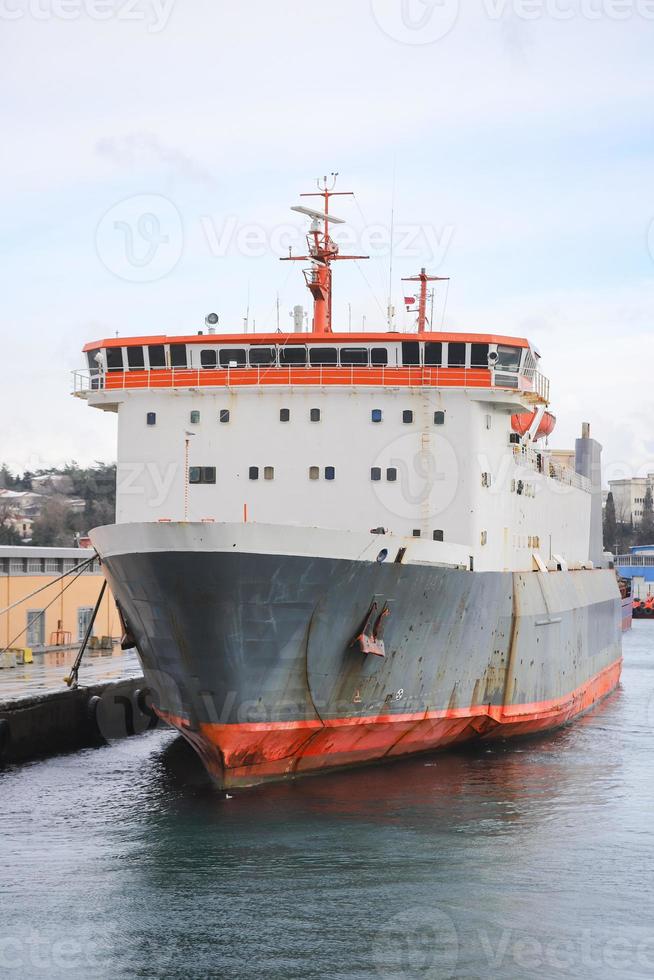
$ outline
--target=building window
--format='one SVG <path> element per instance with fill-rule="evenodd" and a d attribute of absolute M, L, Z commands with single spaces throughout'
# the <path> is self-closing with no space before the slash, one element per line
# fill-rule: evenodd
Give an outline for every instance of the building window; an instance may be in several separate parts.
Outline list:
<path fill-rule="evenodd" d="M 388 482 L 395 482 L 397 479 L 397 469 L 393 467 L 387 468 L 386 473 L 386 478 Z"/>
<path fill-rule="evenodd" d="M 256 466 L 251 466 L 249 469 L 249 478 L 251 481 L 255 481 L 259 479 L 259 468 Z"/>
<path fill-rule="evenodd" d="M 312 408 L 310 411 L 310 422 L 319 422 L 321 419 L 321 410 L 317 408 Z"/>
<path fill-rule="evenodd" d="M 335 468 L 332 466 L 326 466 L 324 472 L 325 480 L 332 481 L 335 479 Z"/>
<path fill-rule="evenodd" d="M 382 471 L 380 467 L 372 467 L 371 470 L 371 481 L 376 482 L 381 481 Z"/>
<path fill-rule="evenodd" d="M 189 484 L 195 485 L 206 484 L 216 484 L 216 467 L 204 467 L 194 466 L 189 468 Z"/>
<path fill-rule="evenodd" d="M 27 563 L 27 574 L 39 574 L 43 571 L 42 566 L 41 559 L 37 558 L 28 558 Z"/>
<path fill-rule="evenodd" d="M 373 423 L 380 423 L 382 420 L 382 409 L 373 409 L 371 413 L 371 419 Z"/>
<path fill-rule="evenodd" d="M 318 466 L 310 466 L 309 469 L 309 480 L 318 480 L 320 473 Z"/>
<path fill-rule="evenodd" d="M 444 534 L 442 529 L 438 529 L 433 531 L 433 540 L 439 542 L 443 542 L 444 538 Z"/>
<path fill-rule="evenodd" d="M 152 426 L 156 425 L 156 412 L 148 412 L 146 417 L 147 425 Z"/>
<path fill-rule="evenodd" d="M 219 415 L 219 419 L 220 423 L 229 423 L 230 419 L 230 410 L 226 409 L 221 409 Z"/>
<path fill-rule="evenodd" d="M 445 411 L 436 411 L 434 414 L 434 425 L 445 425 Z"/>
<path fill-rule="evenodd" d="M 61 563 L 60 559 L 54 558 L 46 558 L 45 563 L 45 569 L 46 573 L 54 573 L 56 574 L 61 572 Z"/>
<path fill-rule="evenodd" d="M 39 647 L 44 645 L 45 637 L 45 610 L 27 610 L 27 628 L 26 635 L 27 647 L 32 648 Z"/>
<path fill-rule="evenodd" d="M 217 365 L 217 353 L 216 349 L 202 349 L 200 355 L 201 363 L 201 367 L 205 369 L 215 369 Z"/>
<path fill-rule="evenodd" d="M 408 424 L 413 422 L 413 410 L 404 410 L 402 414 L 402 419 L 403 423 Z"/>
<path fill-rule="evenodd" d="M 412 533 L 413 537 L 417 538 L 421 537 L 421 530 L 419 529 L 413 529 Z"/>
<path fill-rule="evenodd" d="M 190 412 L 190 423 L 195 425 L 200 423 L 200 413 L 197 409 Z"/>
<path fill-rule="evenodd" d="M 279 414 L 280 422 L 290 422 L 290 410 L 287 408 L 281 408 Z"/>
<path fill-rule="evenodd" d="M 264 480 L 274 480 L 274 467 L 270 466 L 266 466 L 264 469 Z"/>

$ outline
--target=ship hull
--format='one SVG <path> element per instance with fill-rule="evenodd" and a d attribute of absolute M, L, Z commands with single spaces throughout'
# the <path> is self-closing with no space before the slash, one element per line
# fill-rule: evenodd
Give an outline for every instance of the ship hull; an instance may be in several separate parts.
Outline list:
<path fill-rule="evenodd" d="M 216 783 L 223 787 L 245 786 L 437 749 L 467 740 L 541 733 L 571 721 L 611 692 L 619 682 L 621 663 L 621 603 L 614 573 L 597 570 L 542 573 L 474 572 L 454 567 L 374 561 L 334 554 L 289 554 L 283 528 L 265 537 L 265 550 L 257 550 L 257 530 L 234 529 L 232 545 L 227 525 L 194 534 L 161 526 L 140 533 L 134 524 L 132 535 L 122 527 L 100 529 L 93 534 L 111 586 L 138 649 L 157 712 L 192 743 Z"/>

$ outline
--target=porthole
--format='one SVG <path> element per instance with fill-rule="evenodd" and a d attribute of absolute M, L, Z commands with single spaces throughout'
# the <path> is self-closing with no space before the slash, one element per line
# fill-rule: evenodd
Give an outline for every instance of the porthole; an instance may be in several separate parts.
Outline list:
<path fill-rule="evenodd" d="M 371 419 L 373 423 L 380 423 L 382 420 L 382 409 L 373 409 L 371 412 Z"/>
<path fill-rule="evenodd" d="M 259 479 L 259 468 L 256 466 L 251 466 L 249 469 L 249 478 L 251 481 L 255 481 Z"/>
<path fill-rule="evenodd" d="M 219 419 L 220 423 L 229 423 L 230 419 L 230 410 L 226 409 L 222 409 L 224 410 L 220 410 Z"/>
<path fill-rule="evenodd" d="M 318 480 L 320 475 L 320 471 L 318 466 L 310 466 L 309 469 L 309 480 Z"/>
<path fill-rule="evenodd" d="M 329 481 L 333 481 L 335 478 L 335 467 L 331 466 L 326 466 L 324 472 L 325 480 Z"/>
<path fill-rule="evenodd" d="M 190 424 L 200 424 L 200 413 L 198 410 L 190 411 Z"/>
<path fill-rule="evenodd" d="M 270 466 L 266 466 L 264 469 L 264 480 L 274 480 L 274 467 Z"/>
<path fill-rule="evenodd" d="M 310 411 L 310 422 L 319 422 L 321 419 L 321 410 L 317 408 L 312 408 Z"/>
<path fill-rule="evenodd" d="M 434 414 L 434 425 L 445 425 L 445 411 L 436 411 Z"/>
<path fill-rule="evenodd" d="M 439 542 L 443 542 L 444 538 L 444 533 L 442 529 L 438 529 L 433 531 L 433 540 Z"/>
<path fill-rule="evenodd" d="M 287 408 L 282 408 L 279 413 L 279 417 L 281 422 L 290 422 L 290 410 Z"/>
<path fill-rule="evenodd" d="M 395 482 L 397 479 L 397 469 L 393 467 L 387 468 L 386 473 L 386 478 L 388 482 Z"/>
<path fill-rule="evenodd" d="M 382 472 L 381 467 L 371 467 L 371 479 L 373 482 L 377 482 L 381 480 Z"/>
<path fill-rule="evenodd" d="M 413 423 L 414 414 L 412 410 L 404 410 L 402 414 L 402 419 L 403 423 L 408 424 Z"/>
<path fill-rule="evenodd" d="M 146 416 L 147 425 L 152 426 L 156 425 L 156 412 L 148 412 Z"/>

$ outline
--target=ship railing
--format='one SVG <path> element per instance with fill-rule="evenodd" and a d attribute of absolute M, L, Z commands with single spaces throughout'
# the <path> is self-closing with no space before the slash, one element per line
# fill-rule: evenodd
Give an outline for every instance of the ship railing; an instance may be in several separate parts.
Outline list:
<path fill-rule="evenodd" d="M 556 461 L 544 451 L 540 452 L 528 446 L 515 445 L 512 450 L 517 465 L 525 467 L 561 483 L 590 493 L 592 489 L 591 481 L 570 468 Z"/>
<path fill-rule="evenodd" d="M 614 565 L 637 567 L 650 567 L 654 566 L 654 555 L 627 554 L 615 556 L 614 561 Z"/>
<path fill-rule="evenodd" d="M 423 365 L 410 367 L 363 365 L 341 366 L 299 365 L 199 368 L 175 367 L 104 371 L 98 368 L 75 370 L 73 374 L 73 394 L 81 395 L 98 390 L 188 388 L 211 386 L 218 387 L 310 385 L 350 387 L 354 386 L 492 388 L 531 393 L 545 401 L 549 396 L 549 383 L 543 376 L 509 375 L 477 367 L 445 367 Z"/>

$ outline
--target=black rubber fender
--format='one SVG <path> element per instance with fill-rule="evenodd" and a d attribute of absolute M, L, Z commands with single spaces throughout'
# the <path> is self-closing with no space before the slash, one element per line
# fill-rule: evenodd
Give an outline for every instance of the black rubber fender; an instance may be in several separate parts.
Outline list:
<path fill-rule="evenodd" d="M 8 719 L 0 719 L 0 764 L 2 763 L 7 754 L 11 741 L 11 728 Z"/>

